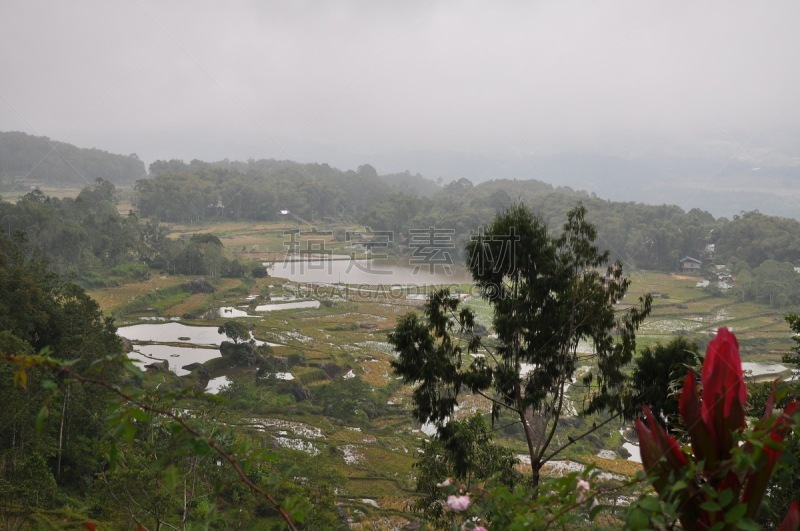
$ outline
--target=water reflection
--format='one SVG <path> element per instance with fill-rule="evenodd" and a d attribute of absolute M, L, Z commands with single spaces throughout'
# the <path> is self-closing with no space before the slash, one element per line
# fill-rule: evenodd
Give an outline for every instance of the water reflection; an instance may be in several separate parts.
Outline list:
<path fill-rule="evenodd" d="M 453 265 L 412 264 L 381 260 L 351 259 L 340 259 L 283 261 L 263 264 L 269 269 L 269 275 L 301 283 L 383 285 L 398 285 L 411 286 L 461 284 L 472 282 L 464 267 Z"/>
<path fill-rule="evenodd" d="M 190 326 L 174 322 L 160 324 L 140 324 L 118 328 L 118 335 L 133 341 L 167 343 L 190 343 L 196 345 L 217 346 L 227 339 L 225 335 L 218 332 L 218 327 Z"/>
<path fill-rule="evenodd" d="M 129 353 L 129 357 L 135 362 L 139 362 L 142 368 L 147 364 L 161 362 L 166 360 L 170 371 L 180 376 L 189 374 L 191 372 L 181 367 L 194 363 L 203 363 L 215 358 L 221 357 L 221 353 L 217 349 L 180 347 L 153 344 L 155 345 L 137 345 L 134 352 Z"/>

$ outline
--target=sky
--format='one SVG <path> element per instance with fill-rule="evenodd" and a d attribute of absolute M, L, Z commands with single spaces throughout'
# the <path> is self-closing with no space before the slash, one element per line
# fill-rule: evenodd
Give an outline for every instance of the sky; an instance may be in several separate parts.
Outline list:
<path fill-rule="evenodd" d="M 601 153 L 629 159 L 643 156 L 696 153 L 718 157 L 800 165 L 799 31 L 800 3 L 733 1 L 688 2 L 644 1 L 551 2 L 391 1 L 243 1 L 239 2 L 71 1 L 4 2 L 0 19 L 0 131 L 20 131 L 122 154 L 136 153 L 148 163 L 158 159 L 205 160 L 271 158 L 327 163 L 347 170 L 369 162 L 381 172 L 409 170 L 433 177 L 455 177 L 475 160 L 485 178 L 510 162 L 561 153 Z"/>

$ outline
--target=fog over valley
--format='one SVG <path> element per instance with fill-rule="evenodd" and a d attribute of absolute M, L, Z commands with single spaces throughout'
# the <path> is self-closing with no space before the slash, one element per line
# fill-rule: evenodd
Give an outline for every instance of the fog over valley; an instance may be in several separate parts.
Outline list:
<path fill-rule="evenodd" d="M 800 10 L 795 3 L 708 2 L 699 5 L 639 2 L 493 4 L 427 1 L 395 3 L 349 1 L 333 3 L 242 2 L 230 5 L 190 2 L 136 2 L 120 5 L 83 1 L 67 5 L 33 1 L 6 6 L 0 26 L 0 123 L 3 128 L 121 154 L 135 153 L 148 164 L 159 159 L 241 160 L 266 158 L 323 163 L 349 170 L 368 162 L 382 173 L 410 171 L 435 181 L 467 178 L 476 183 L 496 178 L 533 179 L 595 193 L 601 197 L 703 208 L 728 217 L 747 209 L 789 216 L 800 192 L 800 111 L 794 89 L 800 80 L 797 63 L 788 59 L 798 46 L 794 24 Z"/>

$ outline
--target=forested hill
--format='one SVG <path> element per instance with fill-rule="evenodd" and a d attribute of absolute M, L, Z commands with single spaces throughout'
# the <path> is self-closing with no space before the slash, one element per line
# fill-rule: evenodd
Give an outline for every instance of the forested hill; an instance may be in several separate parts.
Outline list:
<path fill-rule="evenodd" d="M 0 181 L 4 186 L 46 184 L 63 186 L 76 185 L 88 185 L 94 183 L 96 179 L 101 178 L 116 184 L 129 183 L 146 176 L 145 164 L 134 154 L 126 155 L 113 154 L 94 148 L 80 148 L 67 143 L 55 141 L 43 136 L 34 136 L 19 132 L 0 132 Z"/>
<path fill-rule="evenodd" d="M 626 263 L 644 269 L 675 270 L 681 257 L 712 258 L 706 247 L 715 244 L 714 257 L 720 264 L 734 262 L 754 268 L 768 260 L 777 261 L 789 267 L 800 265 L 800 224 L 797 220 L 765 215 L 753 210 L 731 218 L 716 218 L 699 206 L 688 211 L 674 205 L 654 205 L 606 200 L 586 192 L 533 180 L 496 180 L 475 185 L 465 178 L 441 186 L 418 175 L 381 176 L 369 165 L 360 166 L 357 171 L 342 171 L 323 164 L 301 164 L 285 161 L 263 160 L 246 162 L 154 162 L 150 168 L 153 178 L 137 181 L 135 199 L 139 215 L 171 222 L 212 222 L 226 219 L 277 220 L 286 209 L 293 215 L 312 223 L 357 224 L 377 230 L 394 231 L 399 243 L 414 230 L 435 228 L 447 231 L 456 252 L 461 251 L 473 232 L 499 211 L 518 201 L 528 204 L 553 230 L 561 226 L 566 213 L 580 201 L 587 207 L 589 220 L 598 228 L 598 244 Z"/>

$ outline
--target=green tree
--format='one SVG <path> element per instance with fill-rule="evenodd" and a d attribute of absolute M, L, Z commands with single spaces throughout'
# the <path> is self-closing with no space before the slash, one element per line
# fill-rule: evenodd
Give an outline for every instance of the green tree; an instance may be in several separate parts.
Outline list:
<path fill-rule="evenodd" d="M 792 334 L 792 339 L 796 344 L 792 354 L 788 354 L 783 357 L 783 362 L 795 364 L 796 368 L 800 369 L 800 315 L 796 314 L 786 314 L 785 319 L 791 328 Z"/>
<path fill-rule="evenodd" d="M 664 345 L 660 343 L 645 348 L 639 357 L 635 358 L 632 384 L 634 396 L 626 410 L 626 415 L 629 419 L 640 415 L 642 405 L 648 405 L 653 413 L 660 419 L 665 420 L 668 428 L 674 428 L 678 420 L 678 395 L 683 385 L 687 369 L 695 366 L 700 357 L 698 345 L 679 335 Z"/>
<path fill-rule="evenodd" d="M 99 370 L 108 382 L 117 383 L 121 375 L 120 364 L 111 360 L 122 353 L 122 347 L 111 319 L 103 317 L 96 303 L 90 299 L 80 287 L 64 281 L 50 271 L 46 262 L 22 240 L 13 241 L 0 234 L 0 354 L 25 358 L 49 348 L 52 357 L 71 366 L 76 371 Z M 51 473 L 60 484 L 81 489 L 91 482 L 92 474 L 102 467 L 105 439 L 97 435 L 104 432 L 106 409 L 110 401 L 110 394 L 103 389 L 94 389 L 64 376 L 40 369 L 25 371 L 15 379 L 21 386 L 8 386 L 11 374 L 20 374 L 12 362 L 0 361 L 0 374 L 6 379 L 0 390 L 0 400 L 5 406 L 0 412 L 0 459 L 6 459 L 7 468 L 0 470 L 0 478 L 34 453 L 43 457 L 51 468 Z"/>
<path fill-rule="evenodd" d="M 580 205 L 569 212 L 562 234 L 551 237 L 543 221 L 522 205 L 515 205 L 495 218 L 490 226 L 468 244 L 468 267 L 484 298 L 494 309 L 493 325 L 498 337 L 495 345 L 487 344 L 475 332 L 475 314 L 468 308 L 462 308 L 446 289 L 435 293 L 427 300 L 422 317 L 412 313 L 401 317 L 389 340 L 400 356 L 392 364 L 405 383 L 418 384 L 413 391 L 414 415 L 420 422 L 433 422 L 441 434 L 455 408 L 460 394 L 469 390 L 491 400 L 495 417 L 504 409 L 513 413 L 521 424 L 532 467 L 532 484 L 538 485 L 541 467 L 562 449 L 548 452 L 567 401 L 566 386 L 572 381 L 579 363 L 597 364 L 583 380 L 590 390 L 586 400 L 587 412 L 608 408 L 620 411 L 626 376 L 622 369 L 630 362 L 635 348 L 635 331 L 650 311 L 650 296 L 642 297 L 640 305 L 623 311 L 616 307 L 630 286 L 618 262 L 601 272 L 599 268 L 608 262 L 608 252 L 602 252 L 593 244 L 597 233 L 585 219 L 586 209 Z M 592 342 L 592 353 L 578 353 L 578 345 L 583 339 Z M 480 349 L 485 356 L 473 356 L 470 364 L 466 355 L 479 353 Z"/>
<path fill-rule="evenodd" d="M 241 341 L 246 341 L 250 339 L 250 332 L 244 324 L 238 321 L 232 320 L 228 320 L 218 328 L 218 333 L 224 334 L 236 344 L 237 344 Z"/>

